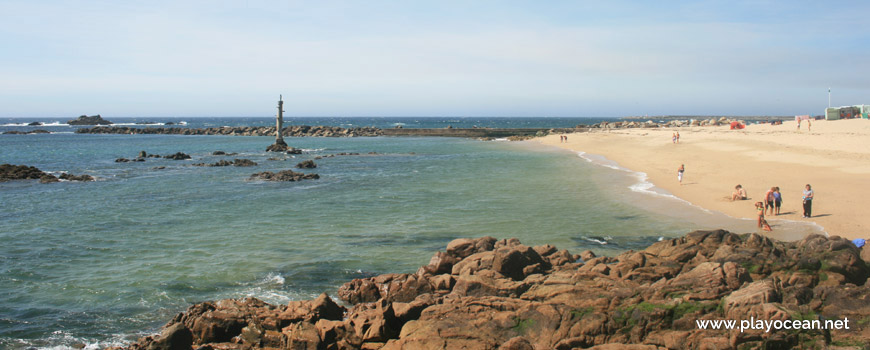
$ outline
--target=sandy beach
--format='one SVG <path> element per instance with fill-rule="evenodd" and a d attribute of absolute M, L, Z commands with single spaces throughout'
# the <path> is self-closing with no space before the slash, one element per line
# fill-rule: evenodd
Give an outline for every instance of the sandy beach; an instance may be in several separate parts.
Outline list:
<path fill-rule="evenodd" d="M 691 203 L 738 218 L 756 219 L 754 203 L 763 200 L 766 191 L 773 186 L 780 187 L 783 199 L 781 214 L 765 216 L 775 231 L 787 220 L 817 223 L 830 235 L 848 238 L 870 238 L 870 216 L 863 212 L 870 200 L 870 187 L 863 182 L 870 178 L 870 147 L 866 147 L 870 134 L 870 121 L 859 119 L 832 121 L 813 121 L 809 132 L 805 121 L 799 130 L 795 121 L 786 121 L 782 125 L 752 124 L 741 130 L 730 130 L 729 126 L 595 130 L 587 133 L 568 134 L 568 142 L 562 143 L 558 134 L 535 139 L 544 144 L 603 156 L 630 170 L 646 173 L 653 184 Z M 806 184 L 811 184 L 815 194 L 811 218 L 802 218 L 802 192 Z M 731 202 L 730 195 L 738 183 L 747 190 L 749 200 Z M 677 170 L 682 163 L 686 166 L 682 186 L 677 179 Z M 680 142 L 675 145 L 672 141 L 673 132 L 680 132 Z"/>

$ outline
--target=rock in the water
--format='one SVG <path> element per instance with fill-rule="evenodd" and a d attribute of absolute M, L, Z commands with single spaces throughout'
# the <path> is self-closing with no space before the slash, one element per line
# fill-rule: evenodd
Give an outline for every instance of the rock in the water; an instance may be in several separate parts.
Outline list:
<path fill-rule="evenodd" d="M 0 167 L 0 182 L 13 180 L 39 179 L 43 176 L 48 174 L 33 166 L 19 165 L 3 164 Z"/>
<path fill-rule="evenodd" d="M 315 162 L 311 160 L 307 160 L 297 164 L 296 167 L 299 168 L 303 169 L 308 168 L 306 169 L 316 168 L 317 166 Z"/>
<path fill-rule="evenodd" d="M 298 181 L 306 179 L 319 179 L 319 175 L 311 173 L 307 174 L 295 172 L 291 170 L 284 170 L 277 173 L 266 171 L 267 172 L 256 173 L 251 175 L 250 179 L 257 179 L 269 181 Z"/>
<path fill-rule="evenodd" d="M 291 148 L 285 143 L 279 143 L 277 142 L 267 147 L 266 150 L 268 152 L 286 152 L 286 151 Z"/>
<path fill-rule="evenodd" d="M 89 181 L 95 181 L 94 177 L 93 177 L 89 175 L 74 175 L 66 173 L 62 173 L 59 177 L 61 179 L 69 181 L 80 181 L 84 182 Z"/>
<path fill-rule="evenodd" d="M 177 152 L 177 153 L 170 155 L 164 156 L 163 158 L 175 160 L 182 160 L 191 159 L 191 156 L 181 152 Z"/>
<path fill-rule="evenodd" d="M 236 159 L 233 161 L 233 165 L 239 167 L 247 167 L 259 165 L 257 163 L 248 159 Z"/>
<path fill-rule="evenodd" d="M 38 122 L 34 121 L 36 122 L 32 122 L 26 125 L 30 126 L 41 126 L 44 124 L 40 122 Z"/>
<path fill-rule="evenodd" d="M 81 115 L 76 119 L 67 121 L 67 125 L 109 125 L 113 124 L 112 122 L 104 119 L 99 115 L 91 116 Z"/>

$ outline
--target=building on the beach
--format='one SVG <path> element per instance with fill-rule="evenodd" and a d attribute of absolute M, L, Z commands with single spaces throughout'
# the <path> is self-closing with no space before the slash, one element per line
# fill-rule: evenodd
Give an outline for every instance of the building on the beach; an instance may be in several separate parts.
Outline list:
<path fill-rule="evenodd" d="M 852 106 L 829 107 L 825 109 L 825 120 L 835 120 L 844 119 L 859 118 L 870 119 L 870 117 L 868 117 L 868 113 L 870 113 L 870 105 L 856 105 Z"/>

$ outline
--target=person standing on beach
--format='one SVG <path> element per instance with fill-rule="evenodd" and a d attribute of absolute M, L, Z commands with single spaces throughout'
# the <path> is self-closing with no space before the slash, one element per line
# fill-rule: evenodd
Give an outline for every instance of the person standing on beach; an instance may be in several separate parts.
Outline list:
<path fill-rule="evenodd" d="M 812 209 L 812 201 L 814 197 L 814 192 L 812 189 L 810 184 L 807 184 L 803 193 L 802 200 L 803 198 L 803 218 L 810 218 Z"/>
<path fill-rule="evenodd" d="M 681 186 L 684 172 L 685 171 L 684 164 L 681 164 L 681 165 L 678 170 L 678 180 L 680 184 Z"/>
<path fill-rule="evenodd" d="M 772 187 L 765 193 L 764 197 L 764 201 L 765 209 L 769 209 L 769 215 L 773 215 L 774 213 L 774 200 L 775 202 L 774 194 L 776 187 Z"/>
<path fill-rule="evenodd" d="M 672 133 L 672 143 L 676 144 L 677 142 L 677 138 L 676 133 Z"/>
<path fill-rule="evenodd" d="M 676 132 L 676 143 L 679 143 L 680 141 L 680 133 L 678 132 Z"/>
<path fill-rule="evenodd" d="M 775 215 L 780 215 L 781 206 L 782 202 L 782 196 L 780 190 L 780 189 L 777 185 L 773 194 L 774 197 Z"/>

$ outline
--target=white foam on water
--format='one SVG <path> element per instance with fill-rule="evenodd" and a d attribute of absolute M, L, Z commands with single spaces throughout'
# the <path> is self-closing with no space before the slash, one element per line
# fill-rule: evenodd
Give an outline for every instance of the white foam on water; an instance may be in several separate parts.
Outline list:
<path fill-rule="evenodd" d="M 694 204 L 688 201 L 666 192 L 655 187 L 653 183 L 649 182 L 647 173 L 634 171 L 620 166 L 604 157 L 588 155 L 586 152 L 578 151 L 578 156 L 590 163 L 615 170 L 628 173 L 638 181 L 628 186 L 631 191 L 666 198 L 684 203 L 692 206 L 708 213 L 713 213 L 707 209 Z"/>

